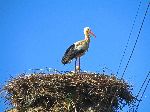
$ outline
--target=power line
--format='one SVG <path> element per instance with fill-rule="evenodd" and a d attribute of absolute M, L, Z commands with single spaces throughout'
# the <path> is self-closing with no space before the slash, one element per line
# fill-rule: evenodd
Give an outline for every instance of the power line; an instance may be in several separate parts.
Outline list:
<path fill-rule="evenodd" d="M 136 97 L 137 99 L 142 89 L 148 78 L 150 74 L 150 72 L 149 72 L 146 77 L 141 87 L 140 88 L 140 89 Z"/>
<path fill-rule="evenodd" d="M 122 80 L 124 75 L 126 71 L 128 66 L 133 54 L 138 41 L 140 34 L 144 24 L 146 16 L 147 16 L 147 13 L 149 8 L 150 2 L 149 2 L 145 13 L 144 16 L 144 17 L 141 24 L 138 34 L 136 39 L 131 53 L 127 63 L 123 72 L 122 77 L 121 75 L 121 80 Z M 109 112 L 110 109 L 112 105 L 114 99 L 117 93 L 117 91 L 116 91 L 113 98 L 112 98 L 110 106 L 109 105 L 108 112 Z"/>
<path fill-rule="evenodd" d="M 117 70 L 117 74 L 115 75 L 118 75 L 120 69 L 125 55 L 126 54 L 126 50 L 127 50 L 130 39 L 133 31 L 133 29 L 135 25 L 136 20 L 139 13 L 139 10 L 141 6 L 141 2 L 140 0 L 136 14 L 134 18 L 134 20 L 130 31 L 128 39 L 123 52 L 119 65 Z"/>
<path fill-rule="evenodd" d="M 142 99 L 148 86 L 150 81 L 150 77 L 149 79 L 143 92 L 140 98 L 136 107 L 135 112 L 137 112 L 139 106 L 141 101 L 142 101 Z M 149 71 L 149 73 L 150 73 L 150 72 Z"/>
<path fill-rule="evenodd" d="M 135 99 L 136 101 L 138 99 L 139 95 L 145 84 L 150 74 L 150 72 L 147 73 L 149 74 L 147 74 L 145 79 L 142 84 L 139 91 L 136 96 Z M 134 109 L 135 105 L 134 105 L 129 109 L 134 112 Z M 142 99 L 138 100 L 139 101 Z"/>
<path fill-rule="evenodd" d="M 124 75 L 132 56 L 134 51 L 138 40 L 138 41 L 144 22 L 147 15 L 148 10 L 150 5 L 150 1 L 148 4 L 146 11 L 145 11 L 144 18 L 143 18 L 142 23 L 139 32 L 138 32 L 138 35 L 136 40 L 132 51 L 126 66 L 125 68 L 121 78 L 123 78 Z M 139 95 L 150 73 L 150 71 L 146 77 L 137 95 L 136 98 L 138 98 Z M 144 95 L 145 92 L 147 87 L 149 83 L 149 81 L 148 82 L 142 95 Z M 139 102 L 136 108 L 136 110 L 137 110 L 140 103 L 140 101 L 142 98 L 143 96 L 140 98 Z M 131 109 L 134 108 L 133 107 Z M 149 80 L 150 80 L 150 79 Z M 135 112 L 136 112 L 136 111 Z"/>
<path fill-rule="evenodd" d="M 138 41 L 140 34 L 144 24 L 146 16 L 147 16 L 147 14 L 150 4 L 150 3 L 149 1 L 147 8 L 145 12 L 144 17 L 142 21 L 142 24 L 141 25 L 136 39 L 131 53 L 127 63 L 124 70 L 122 75 L 121 78 L 122 79 L 126 71 L 128 66 L 133 54 Z"/>

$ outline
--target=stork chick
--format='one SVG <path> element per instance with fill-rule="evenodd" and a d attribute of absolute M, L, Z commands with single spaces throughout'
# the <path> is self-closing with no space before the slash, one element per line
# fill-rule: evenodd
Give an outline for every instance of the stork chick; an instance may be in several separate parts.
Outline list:
<path fill-rule="evenodd" d="M 79 73 L 80 71 L 80 57 L 84 55 L 86 51 L 88 51 L 90 40 L 90 38 L 91 36 L 96 37 L 89 27 L 85 27 L 84 30 L 85 39 L 80 41 L 78 41 L 71 45 L 66 51 L 63 57 L 61 62 L 64 64 L 67 64 L 71 62 L 71 59 L 72 61 L 75 57 L 75 74 L 78 68 Z M 78 67 L 77 64 L 77 59 L 78 61 Z"/>

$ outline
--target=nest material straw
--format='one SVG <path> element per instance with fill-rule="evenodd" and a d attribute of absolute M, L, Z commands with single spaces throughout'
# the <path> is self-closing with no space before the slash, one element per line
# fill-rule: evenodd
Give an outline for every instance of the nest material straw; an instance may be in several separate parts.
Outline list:
<path fill-rule="evenodd" d="M 39 74 L 31 74 L 28 76 L 20 76 L 16 78 L 11 80 L 4 88 L 4 89 L 8 94 L 6 98 L 7 98 L 18 112 L 73 112 L 107 112 L 109 107 L 109 112 L 114 112 L 119 109 L 120 105 L 125 102 L 129 104 L 133 102 L 134 98 L 131 92 L 131 88 L 125 81 L 117 79 L 115 76 L 110 76 L 102 74 L 98 74 L 82 73 L 73 75 L 67 74 L 60 75 L 60 74 L 44 74 L 37 73 Z M 12 111 L 7 111 L 10 112 Z"/>

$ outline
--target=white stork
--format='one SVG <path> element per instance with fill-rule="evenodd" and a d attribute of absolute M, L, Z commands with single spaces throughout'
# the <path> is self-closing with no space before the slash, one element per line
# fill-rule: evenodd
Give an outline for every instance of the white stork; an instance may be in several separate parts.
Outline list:
<path fill-rule="evenodd" d="M 75 58 L 75 73 L 76 73 L 77 68 L 77 66 L 79 71 L 80 73 L 80 57 L 85 54 L 86 51 L 88 51 L 90 41 L 90 37 L 92 36 L 96 37 L 89 27 L 85 27 L 84 30 L 85 39 L 83 40 L 78 41 L 71 45 L 66 51 L 63 57 L 61 62 L 64 64 L 67 64 L 71 62 L 71 60 Z M 77 65 L 76 67 L 77 63 L 77 60 L 79 60 L 78 62 L 78 66 Z"/>

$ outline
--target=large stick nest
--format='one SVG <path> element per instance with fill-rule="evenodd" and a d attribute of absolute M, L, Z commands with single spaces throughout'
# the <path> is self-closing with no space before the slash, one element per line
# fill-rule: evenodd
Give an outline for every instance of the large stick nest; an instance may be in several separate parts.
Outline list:
<path fill-rule="evenodd" d="M 125 81 L 117 79 L 115 76 L 110 76 L 102 74 L 78 73 L 80 74 L 62 74 L 64 75 L 56 74 L 42 74 L 39 73 L 35 74 L 31 74 L 27 76 L 20 76 L 11 80 L 4 88 L 4 91 L 7 91 L 7 98 L 18 112 L 73 112 L 114 112 L 119 109 L 122 104 L 124 103 L 131 104 L 134 99 L 134 98 L 131 92 L 131 86 L 128 85 Z"/>

